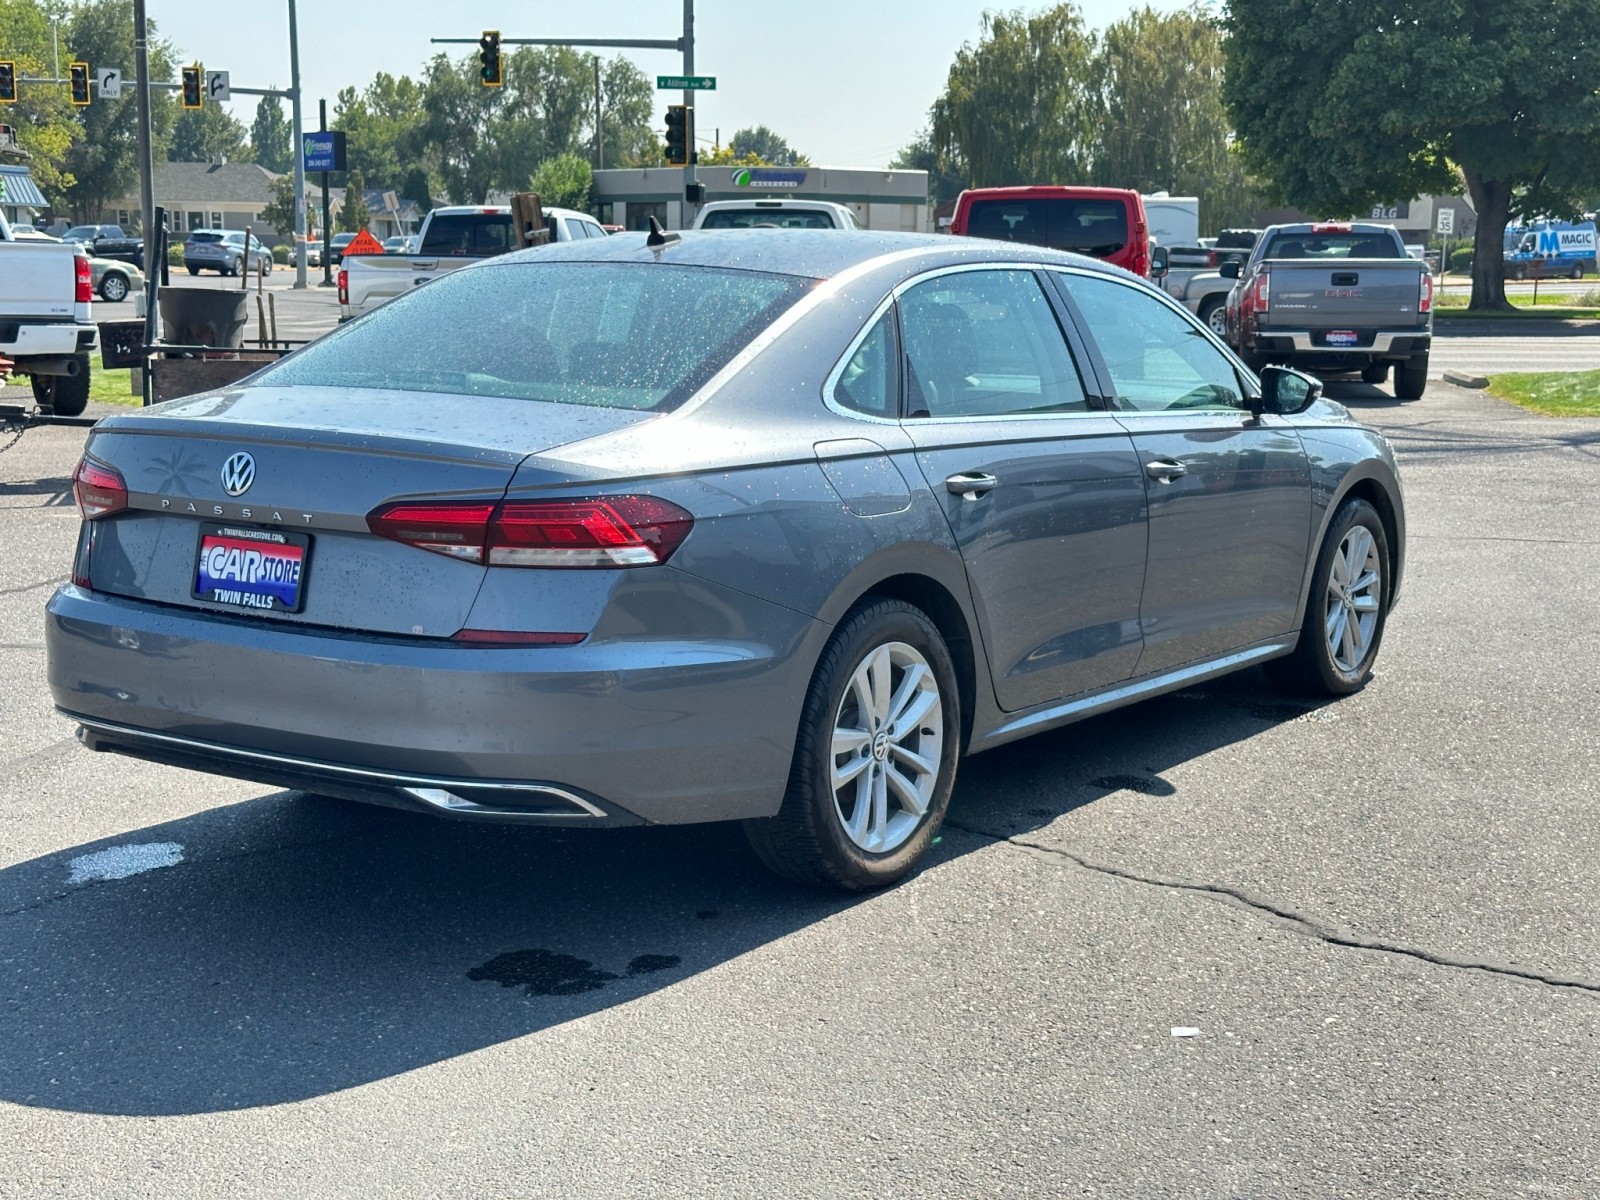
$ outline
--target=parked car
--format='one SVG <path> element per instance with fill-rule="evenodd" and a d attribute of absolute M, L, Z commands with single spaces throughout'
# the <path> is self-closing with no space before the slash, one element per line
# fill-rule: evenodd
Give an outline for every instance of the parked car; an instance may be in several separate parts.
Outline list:
<path fill-rule="evenodd" d="M 202 269 L 213 269 L 224 275 L 236 275 L 245 268 L 246 248 L 246 232 L 233 230 L 192 230 L 183 245 L 183 264 L 190 275 L 198 275 Z M 251 234 L 248 255 L 248 270 L 264 275 L 274 269 L 270 248 L 258 238 Z"/>
<path fill-rule="evenodd" d="M 1266 229 L 1245 264 L 1225 263 L 1219 274 L 1232 282 L 1225 317 L 1226 336 L 1248 365 L 1288 364 L 1326 372 L 1359 372 L 1366 383 L 1382 383 L 1393 365 L 1395 395 L 1401 399 L 1420 399 L 1426 387 L 1433 325 L 1433 278 L 1425 263 L 1408 255 L 1398 231 L 1392 225 L 1344 222 L 1277 224 Z"/>
<path fill-rule="evenodd" d="M 693 229 L 727 230 L 765 227 L 852 230 L 860 228 L 851 210 L 844 205 L 828 201 L 788 199 L 752 199 L 731 201 L 713 201 L 702 206 L 693 223 Z"/>
<path fill-rule="evenodd" d="M 399 254 L 404 253 L 408 239 L 402 235 L 396 235 L 383 240 L 384 254 Z"/>
<path fill-rule="evenodd" d="M 142 238 L 126 234 L 117 224 L 93 224 L 70 227 L 62 233 L 61 240 L 73 242 L 83 245 L 89 254 L 96 257 L 119 260 L 143 269 L 144 250 Z"/>
<path fill-rule="evenodd" d="M 322 265 L 323 243 L 320 239 L 308 239 L 306 243 L 307 262 L 308 266 L 320 267 Z M 290 262 L 295 261 L 291 250 Z"/>
<path fill-rule="evenodd" d="M 342 264 L 345 248 L 357 237 L 357 233 L 347 231 L 334 234 L 332 238 L 328 243 L 328 253 L 331 257 L 334 266 Z"/>
<path fill-rule="evenodd" d="M 752 231 L 575 240 L 481 262 L 404 296 L 227 390 L 108 416 L 90 433 L 73 483 L 84 524 L 73 577 L 49 600 L 46 633 L 51 692 L 86 746 L 256 781 L 468 819 L 578 827 L 739 819 L 762 861 L 803 882 L 859 890 L 903 877 L 939 833 L 959 757 L 1253 664 L 1267 663 L 1291 686 L 1339 696 L 1367 683 L 1402 576 L 1406 520 L 1392 451 L 1306 376 L 1278 367 L 1255 376 L 1186 311 L 1149 285 L 1091 260 L 1044 249 L 905 234 Z"/>
<path fill-rule="evenodd" d="M 125 300 L 130 294 L 144 288 L 146 280 L 143 271 L 127 262 L 97 257 L 89 257 L 93 291 L 103 300 L 113 303 Z"/>
<path fill-rule="evenodd" d="M 959 195 L 949 229 L 953 235 L 980 237 L 1078 252 L 1113 263 L 1141 276 L 1148 276 L 1150 267 L 1149 227 L 1140 193 L 1125 189 L 1069 186 L 1029 186 L 968 189 Z"/>

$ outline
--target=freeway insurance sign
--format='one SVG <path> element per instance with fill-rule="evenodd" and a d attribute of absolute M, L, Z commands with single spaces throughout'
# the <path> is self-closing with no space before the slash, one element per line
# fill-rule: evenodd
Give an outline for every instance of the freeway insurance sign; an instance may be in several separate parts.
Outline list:
<path fill-rule="evenodd" d="M 303 137 L 303 170 L 307 172 L 322 171 L 342 171 L 346 168 L 345 147 L 345 133 L 341 131 L 307 132 Z"/>
<path fill-rule="evenodd" d="M 672 91 L 697 90 L 716 90 L 716 78 L 711 76 L 679 76 L 657 75 L 657 89 Z"/>

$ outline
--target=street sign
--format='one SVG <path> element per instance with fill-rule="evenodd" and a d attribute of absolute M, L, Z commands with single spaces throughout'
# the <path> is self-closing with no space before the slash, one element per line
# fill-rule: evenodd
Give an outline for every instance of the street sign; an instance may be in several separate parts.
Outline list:
<path fill-rule="evenodd" d="M 716 78 L 711 76 L 679 76 L 657 75 L 657 89 L 672 91 L 695 90 L 716 90 Z"/>
<path fill-rule="evenodd" d="M 1436 232 L 1442 234 L 1453 234 L 1455 213 L 1453 208 L 1439 208 L 1436 217 Z"/>
<path fill-rule="evenodd" d="M 302 137 L 303 171 L 341 171 L 345 169 L 345 135 L 342 131 L 308 132 Z"/>
<path fill-rule="evenodd" d="M 121 70 L 116 68 L 100 68 L 97 72 L 97 88 L 101 99 L 118 99 L 121 95 L 123 79 Z"/>
<path fill-rule="evenodd" d="M 208 99 L 218 102 L 227 101 L 231 99 L 230 76 L 229 71 L 206 71 L 205 76 L 205 93 Z"/>

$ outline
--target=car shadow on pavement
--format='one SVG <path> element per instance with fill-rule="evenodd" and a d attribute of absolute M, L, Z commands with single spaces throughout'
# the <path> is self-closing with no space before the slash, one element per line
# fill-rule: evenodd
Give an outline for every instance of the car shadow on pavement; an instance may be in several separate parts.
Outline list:
<path fill-rule="evenodd" d="M 74 503 L 72 478 L 66 477 L 55 477 L 30 480 L 0 482 L 0 499 L 8 497 L 42 497 L 46 500 L 42 507 L 67 507 Z"/>
<path fill-rule="evenodd" d="M 289 1103 L 367 1084 L 558 1026 L 668 988 L 876 897 L 830 895 L 790 887 L 758 867 L 735 825 L 581 832 L 469 825 L 278 791 L 0 870 L 0 1048 L 0 1101 L 77 1112 L 139 1116 L 180 1115 Z M 1043 826 L 1117 791 L 1172 794 L 1163 771 L 1312 710 L 1250 672 L 978 756 L 963 764 L 948 826 L 925 870 Z"/>
<path fill-rule="evenodd" d="M 1422 402 L 1401 400 L 1384 388 L 1355 379 L 1336 377 L 1324 380 L 1324 393 L 1327 397 L 1355 410 L 1364 410 L 1386 408 L 1402 408 Z"/>

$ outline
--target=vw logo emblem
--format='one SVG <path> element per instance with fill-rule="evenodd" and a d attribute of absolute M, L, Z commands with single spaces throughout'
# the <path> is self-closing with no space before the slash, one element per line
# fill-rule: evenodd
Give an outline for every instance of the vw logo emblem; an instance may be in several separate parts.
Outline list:
<path fill-rule="evenodd" d="M 221 482 L 226 493 L 230 496 L 239 496 L 248 490 L 253 483 L 255 472 L 255 464 L 252 456 L 246 452 L 237 452 L 227 459 L 221 469 Z"/>

